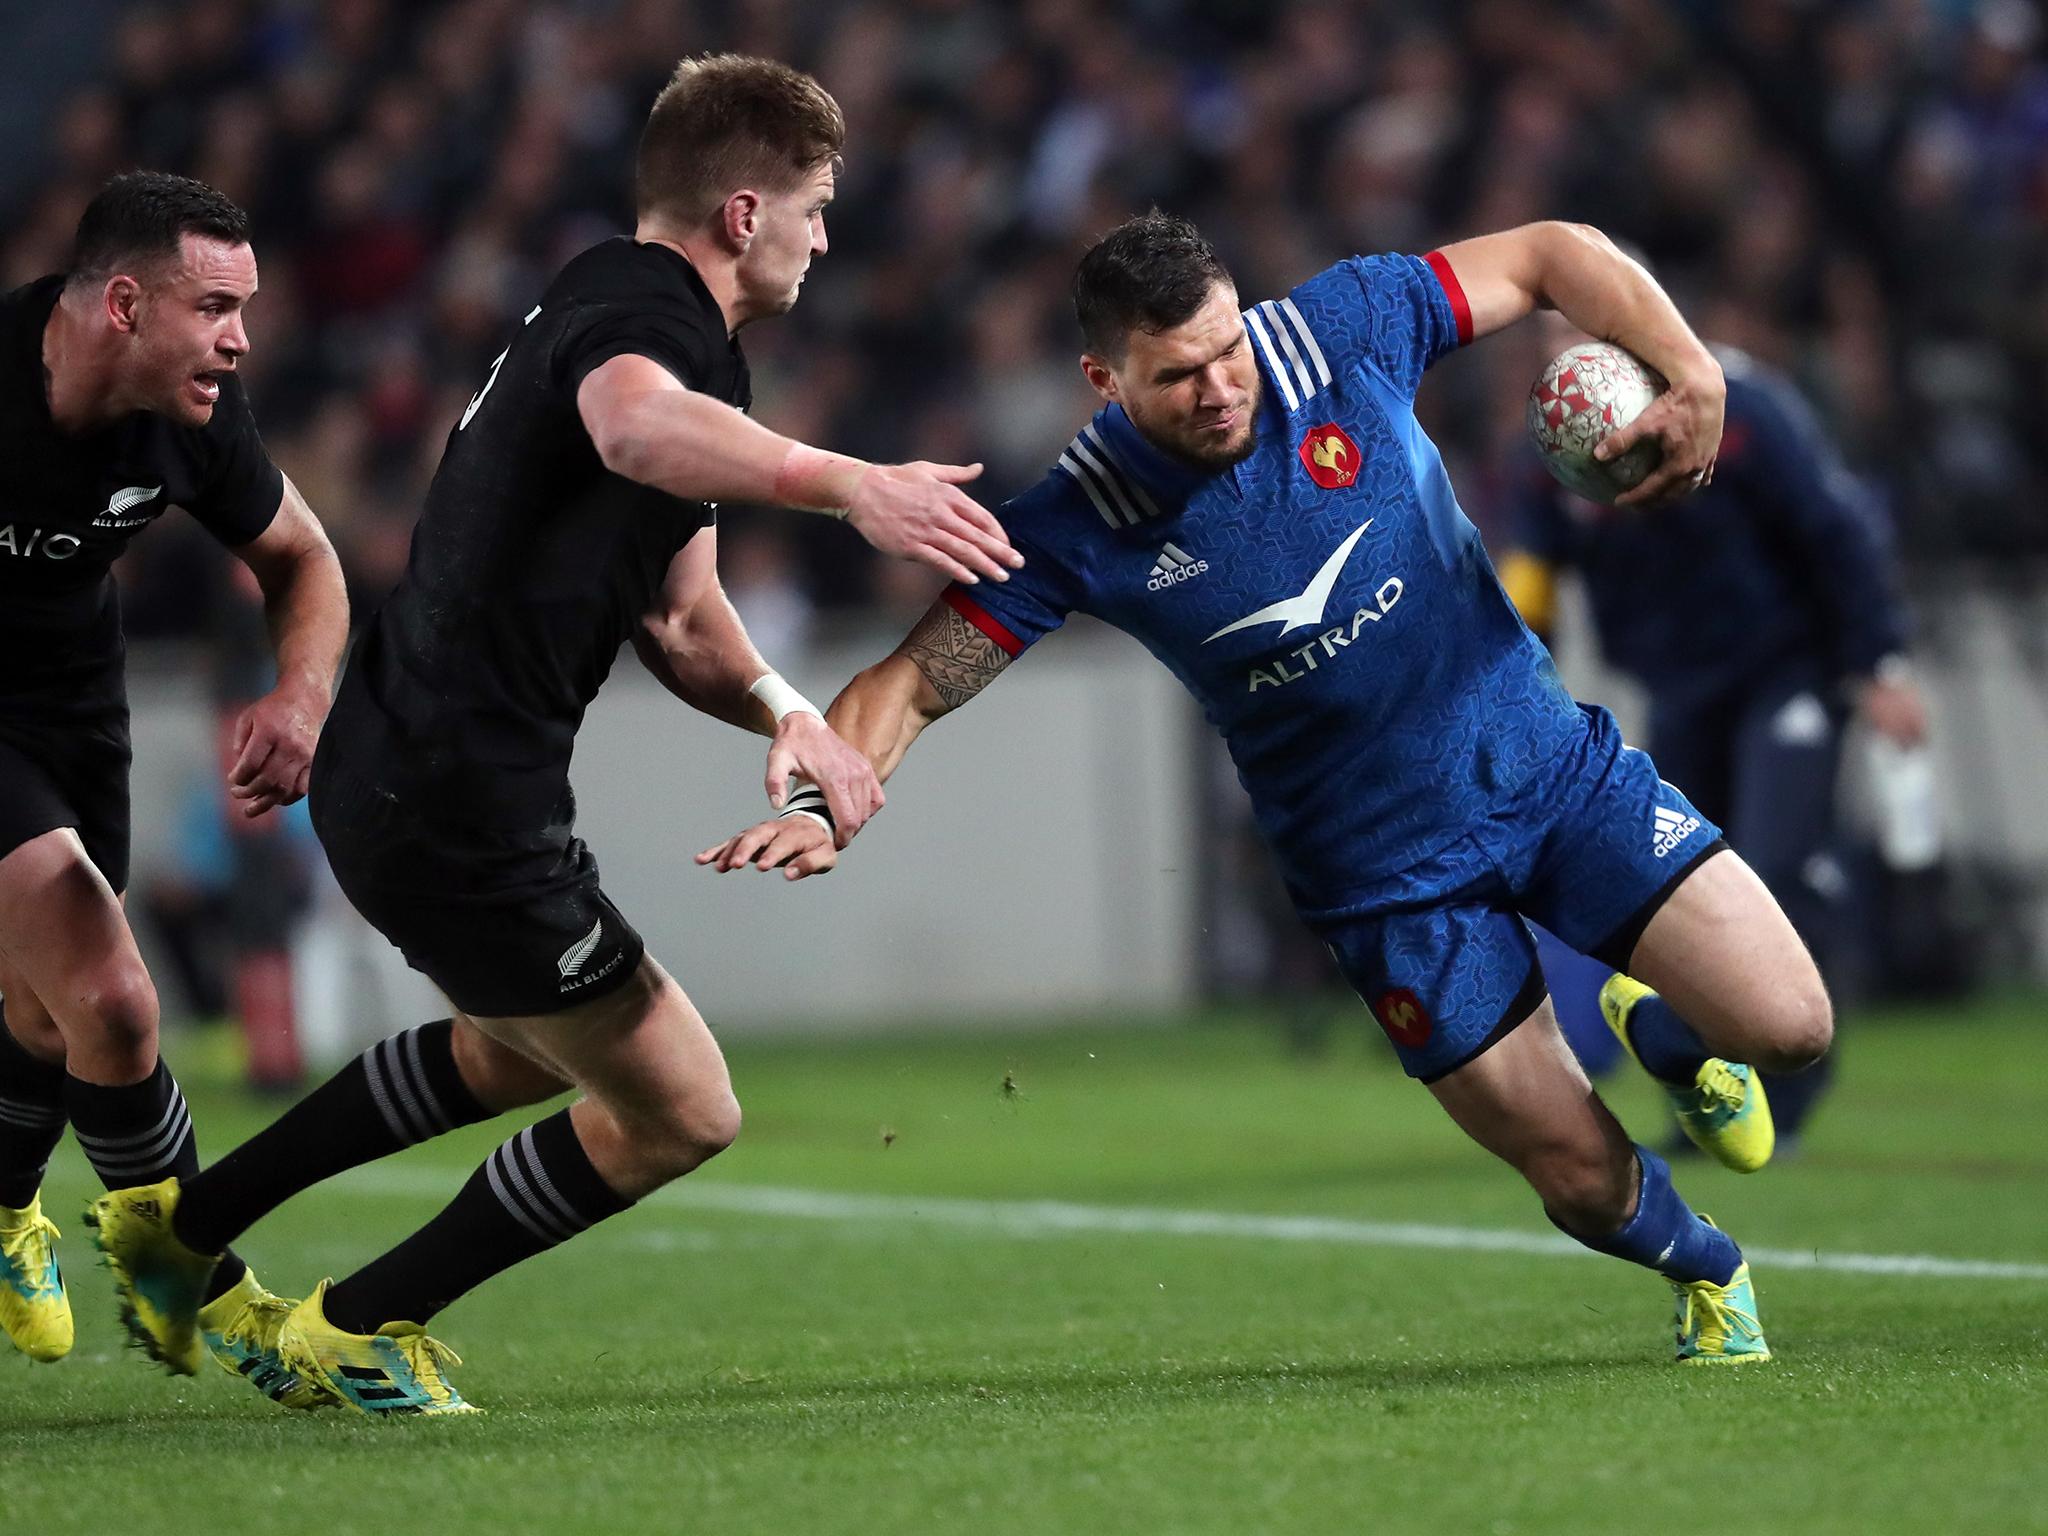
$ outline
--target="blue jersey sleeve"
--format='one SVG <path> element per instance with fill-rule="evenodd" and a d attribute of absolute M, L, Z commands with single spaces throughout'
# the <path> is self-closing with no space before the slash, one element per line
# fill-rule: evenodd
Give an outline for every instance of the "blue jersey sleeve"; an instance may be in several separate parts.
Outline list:
<path fill-rule="evenodd" d="M 1471 337 L 1470 311 L 1455 275 L 1439 252 L 1423 257 L 1396 254 L 1351 257 L 1304 283 L 1293 295 L 1314 334 L 1336 353 L 1341 366 L 1369 365 L 1412 401 L 1427 368 Z"/>
<path fill-rule="evenodd" d="M 1728 404 L 1729 431 L 1750 434 L 1753 476 L 1763 512 L 1777 524 L 1771 531 L 1794 556 L 1807 588 L 1827 618 L 1838 664 L 1849 675 L 1867 675 L 1882 658 L 1905 649 L 1908 624 L 1885 524 L 1872 494 L 1848 471 L 1805 403 L 1788 385 L 1731 370 Z"/>
<path fill-rule="evenodd" d="M 1076 579 L 1048 549 L 1041 525 L 1057 502 L 1056 473 L 1032 490 L 1006 504 L 996 512 L 1005 532 L 1027 562 L 1004 582 L 984 580 L 969 587 L 955 582 L 941 593 L 941 599 L 1013 657 L 1059 626 L 1079 604 Z"/>

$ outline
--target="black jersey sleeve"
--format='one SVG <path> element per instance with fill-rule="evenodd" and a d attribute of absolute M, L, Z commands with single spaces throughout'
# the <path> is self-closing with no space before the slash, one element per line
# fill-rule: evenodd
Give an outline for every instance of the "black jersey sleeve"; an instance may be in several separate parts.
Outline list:
<path fill-rule="evenodd" d="M 676 306 L 587 305 L 582 307 L 565 325 L 554 355 L 554 374 L 564 391 L 572 398 L 588 374 L 606 362 L 623 355 L 645 356 L 669 372 L 688 389 L 702 390 L 713 377 L 718 360 L 730 347 L 726 335 L 715 334 L 707 316 Z"/>
<path fill-rule="evenodd" d="M 185 503 L 186 509 L 224 545 L 232 547 L 251 542 L 267 529 L 280 507 L 284 478 L 267 454 L 240 381 L 231 376 L 222 380 L 220 399 L 203 434 L 200 490 Z"/>

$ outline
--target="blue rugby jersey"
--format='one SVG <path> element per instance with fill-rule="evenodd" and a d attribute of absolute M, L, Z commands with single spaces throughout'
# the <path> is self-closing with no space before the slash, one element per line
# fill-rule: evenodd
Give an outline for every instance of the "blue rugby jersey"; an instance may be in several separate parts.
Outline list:
<path fill-rule="evenodd" d="M 1372 886 L 1470 831 L 1582 731 L 1582 716 L 1502 591 L 1475 529 L 1459 508 L 1440 456 L 1415 419 L 1412 403 L 1426 367 L 1470 337 L 1470 313 L 1447 263 L 1435 256 L 1350 258 L 1244 315 L 1264 381 L 1257 449 L 1229 472 L 1201 476 L 1152 447 L 1114 404 L 1097 414 L 1041 482 L 1000 509 L 1001 522 L 1028 562 L 1008 583 L 948 589 L 946 600 L 1014 655 L 1080 610 L 1134 635 L 1182 681 L 1224 738 L 1296 902 L 1307 917 L 1336 915 L 1368 901 Z"/>

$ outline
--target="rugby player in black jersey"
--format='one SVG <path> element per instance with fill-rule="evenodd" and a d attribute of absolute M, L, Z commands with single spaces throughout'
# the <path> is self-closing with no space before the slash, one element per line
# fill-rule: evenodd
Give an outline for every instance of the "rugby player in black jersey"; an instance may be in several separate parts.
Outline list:
<path fill-rule="evenodd" d="M 250 816 L 301 798 L 348 626 L 341 570 L 316 518 L 266 455 L 235 370 L 250 347 L 243 314 L 259 279 L 245 214 L 212 187 L 146 171 L 114 178 L 83 213 L 69 269 L 0 296 L 0 995 L 0 1319 L 14 1345 L 37 1360 L 57 1360 L 72 1346 L 73 1324 L 38 1192 L 45 1164 L 68 1121 L 100 1178 L 115 1189 L 198 1170 L 190 1113 L 158 1050 L 158 1000 L 121 907 L 128 876 L 130 748 L 118 595 L 109 567 L 130 541 L 174 504 L 196 518 L 250 568 L 263 590 L 279 669 L 276 687 L 239 716 L 229 791 Z M 239 1364 L 287 1308 L 229 1255 L 197 1294 L 200 1331 L 225 1363 Z M 202 1347 L 195 1335 L 183 1365 L 194 1369 Z"/>
<path fill-rule="evenodd" d="M 638 231 L 575 257 L 533 305 L 451 434 L 399 585 L 362 634 L 314 769 L 313 819 L 342 887 L 360 911 L 448 994 L 456 1013 L 376 1045 L 266 1131 L 201 1175 L 102 1200 L 103 1228 L 121 1225 L 131 1290 L 194 1297 L 226 1244 L 288 1196 L 342 1169 L 574 1086 L 577 1102 L 506 1141 L 429 1225 L 339 1284 L 320 1284 L 282 1327 L 284 1364 L 338 1401 L 372 1414 L 467 1412 L 423 1323 L 470 1287 L 614 1214 L 728 1146 L 741 1119 L 723 1059 L 702 1018 L 600 887 L 596 862 L 575 832 L 567 771 L 577 727 L 624 642 L 687 704 L 774 738 L 767 774 L 774 802 L 792 773 L 812 786 L 790 800 L 850 836 L 882 801 L 872 770 L 757 656 L 715 575 L 714 503 L 769 502 L 843 515 L 879 549 L 921 559 L 958 580 L 1003 579 L 1019 559 L 992 517 L 958 489 L 979 467 L 869 465 L 797 444 L 748 421 L 748 369 L 734 336 L 746 323 L 790 309 L 811 259 L 822 253 L 844 123 L 832 98 L 810 77 L 771 61 L 720 55 L 684 61 L 652 109 L 638 153 Z M 164 1357 L 196 1326 L 189 1300 L 178 1316 L 155 1311 Z"/>

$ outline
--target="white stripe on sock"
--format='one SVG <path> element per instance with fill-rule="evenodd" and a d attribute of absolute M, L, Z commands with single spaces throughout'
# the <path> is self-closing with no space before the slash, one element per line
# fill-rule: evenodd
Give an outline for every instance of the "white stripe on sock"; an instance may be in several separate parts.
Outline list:
<path fill-rule="evenodd" d="M 416 1026 L 399 1037 L 404 1041 L 406 1058 L 414 1088 L 419 1096 L 428 1136 L 441 1134 L 452 1127 L 452 1123 L 434 1091 L 424 1065 L 420 1036 L 422 1026 Z"/>
<path fill-rule="evenodd" d="M 552 1206 L 555 1213 L 574 1231 L 584 1230 L 590 1223 L 554 1187 L 539 1156 L 533 1126 L 528 1126 L 513 1139 L 515 1155 L 532 1178 L 533 1184 Z"/>
<path fill-rule="evenodd" d="M 415 1139 L 393 1099 L 380 1058 L 383 1042 L 380 1041 L 364 1052 L 361 1058 L 366 1078 L 374 1103 L 392 1134 L 402 1145 L 411 1144 Z"/>

